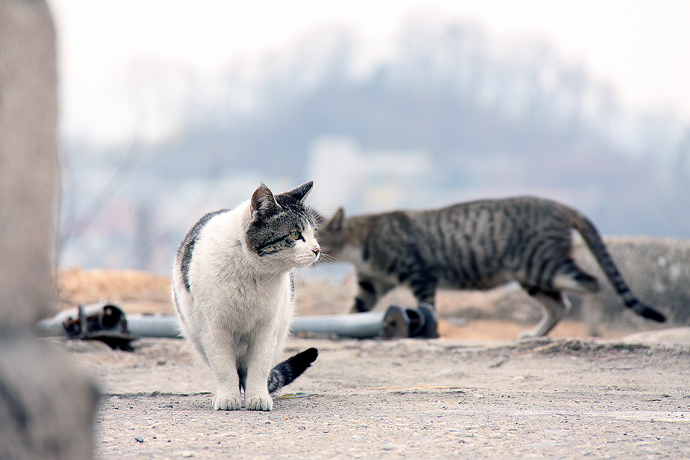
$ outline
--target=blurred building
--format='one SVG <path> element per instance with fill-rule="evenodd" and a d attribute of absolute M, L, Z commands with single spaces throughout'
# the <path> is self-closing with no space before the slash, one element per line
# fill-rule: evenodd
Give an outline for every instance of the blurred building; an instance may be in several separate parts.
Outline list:
<path fill-rule="evenodd" d="M 430 154 L 420 151 L 362 150 L 353 139 L 348 137 L 320 137 L 313 141 L 309 149 L 309 160 L 308 164 L 309 176 L 315 183 L 315 191 L 311 198 L 311 203 L 314 208 L 327 214 L 331 213 L 342 206 L 350 213 L 378 212 L 399 208 L 418 207 L 423 201 L 419 196 L 420 184 L 427 183 L 435 168 Z"/>

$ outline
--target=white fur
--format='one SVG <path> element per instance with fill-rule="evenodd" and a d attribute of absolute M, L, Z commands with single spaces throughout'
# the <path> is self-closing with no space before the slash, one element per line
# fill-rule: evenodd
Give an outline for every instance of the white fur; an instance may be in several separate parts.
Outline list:
<path fill-rule="evenodd" d="M 319 246 L 314 236 L 314 229 L 308 227 L 303 233 L 304 241 L 296 241 L 295 248 L 260 257 L 249 249 L 246 242 L 247 231 L 252 221 L 249 202 L 245 202 L 233 210 L 213 217 L 203 228 L 195 244 L 188 275 L 191 293 L 185 289 L 178 261 L 173 271 L 173 282 L 183 320 L 180 320 L 184 335 L 191 341 L 202 358 L 209 364 L 216 378 L 217 388 L 213 403 L 216 410 L 238 410 L 242 405 L 237 365 L 247 368 L 245 403 L 247 410 L 271 410 L 273 402 L 268 393 L 267 380 L 272 367 L 282 353 L 294 307 L 289 273 L 296 268 L 308 267 L 318 259 Z"/>

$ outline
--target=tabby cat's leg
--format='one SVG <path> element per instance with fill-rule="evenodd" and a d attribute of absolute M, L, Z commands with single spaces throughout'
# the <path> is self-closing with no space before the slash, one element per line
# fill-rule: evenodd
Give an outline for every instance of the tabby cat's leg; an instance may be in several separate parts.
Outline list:
<path fill-rule="evenodd" d="M 426 276 L 424 277 L 414 278 L 410 280 L 410 287 L 415 297 L 419 303 L 426 303 L 434 307 L 435 305 L 435 296 L 437 288 L 437 280 L 432 277 Z"/>
<path fill-rule="evenodd" d="M 359 277 L 358 282 L 359 289 L 355 298 L 355 303 L 352 312 L 357 313 L 368 312 L 374 307 L 379 297 L 375 286 L 372 280 Z"/>
<path fill-rule="evenodd" d="M 525 331 L 519 335 L 520 338 L 533 337 L 539 337 L 546 336 L 567 313 L 570 307 L 570 303 L 562 293 L 555 291 L 554 292 L 546 291 L 537 288 L 533 288 L 528 291 L 531 296 L 539 302 L 542 308 L 542 318 L 535 328 L 531 331 Z"/>
<path fill-rule="evenodd" d="M 359 287 L 357 295 L 355 299 L 355 304 L 351 311 L 355 313 L 367 312 L 373 309 L 380 298 L 390 291 L 395 285 L 380 280 L 367 278 L 368 277 L 358 277 L 358 283 Z"/>
<path fill-rule="evenodd" d="M 598 326 L 601 322 L 601 312 L 600 308 L 597 308 L 597 303 L 592 293 L 580 294 L 582 305 L 582 310 L 585 324 L 588 336 L 597 337 L 601 335 Z"/>

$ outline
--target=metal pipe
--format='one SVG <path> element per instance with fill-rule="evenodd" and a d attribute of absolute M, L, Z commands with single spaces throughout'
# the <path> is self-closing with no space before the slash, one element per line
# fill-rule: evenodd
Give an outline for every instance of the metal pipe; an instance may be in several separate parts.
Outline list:
<path fill-rule="evenodd" d="M 333 333 L 340 337 L 355 338 L 404 338 L 408 337 L 429 338 L 437 338 L 437 319 L 433 306 L 421 303 L 418 309 L 406 309 L 396 305 L 392 305 L 384 312 L 373 312 L 339 315 L 315 316 L 304 316 L 294 318 L 290 332 Z"/>
<path fill-rule="evenodd" d="M 36 330 L 43 336 L 66 336 L 71 338 L 96 339 L 121 348 L 127 347 L 132 340 L 143 337 L 158 338 L 182 338 L 177 317 L 169 315 L 152 315 L 132 314 L 128 316 L 116 305 L 100 303 L 64 311 L 51 318 L 39 321 L 36 325 Z M 303 332 L 329 334 L 347 338 L 372 338 L 376 337 L 391 338 L 417 337 L 430 338 L 438 337 L 436 316 L 433 307 L 422 304 L 418 309 L 407 309 L 394 305 L 390 306 L 385 312 L 380 311 L 354 314 L 314 316 L 298 316 L 293 319 L 290 330 L 293 333 Z"/>
<path fill-rule="evenodd" d="M 380 312 L 371 312 L 352 314 L 313 316 L 299 316 L 294 318 L 290 330 L 293 333 L 299 332 L 322 333 L 332 333 L 341 337 L 356 338 L 370 338 L 379 336 L 383 323 L 385 312 Z"/>
<path fill-rule="evenodd" d="M 127 316 L 127 327 L 131 335 L 137 337 L 162 338 L 183 338 L 178 322 L 177 317 L 169 315 L 153 315 L 131 314 Z"/>
<path fill-rule="evenodd" d="M 80 306 L 76 309 L 69 309 L 60 312 L 53 317 L 41 320 L 36 323 L 35 328 L 41 336 L 63 336 L 84 338 L 91 335 L 107 332 L 112 334 L 121 333 L 136 338 L 144 337 L 161 338 L 182 338 L 176 316 L 165 315 L 131 314 L 127 315 L 117 306 L 105 303 L 98 303 L 85 306 Z"/>
<path fill-rule="evenodd" d="M 124 329 L 126 321 L 125 314 L 120 308 L 115 305 L 106 303 L 96 303 L 85 306 L 81 305 L 77 308 L 60 311 L 55 316 L 38 321 L 34 326 L 39 335 L 48 336 L 58 336 L 62 335 L 77 336 L 99 330 L 101 331 L 106 330 L 115 331 Z"/>

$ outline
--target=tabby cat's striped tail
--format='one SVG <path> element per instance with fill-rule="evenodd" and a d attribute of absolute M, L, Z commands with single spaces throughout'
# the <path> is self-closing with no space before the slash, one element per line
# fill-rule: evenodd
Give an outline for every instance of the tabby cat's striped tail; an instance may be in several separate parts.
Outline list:
<path fill-rule="evenodd" d="M 298 377 L 315 361 L 318 356 L 318 350 L 315 348 L 310 348 L 297 354 L 278 364 L 272 369 L 268 379 L 268 389 L 269 393 L 273 393 L 283 387 L 291 383 Z"/>
<path fill-rule="evenodd" d="M 608 251 L 601 237 L 592 222 L 582 215 L 576 212 L 573 224 L 574 228 L 579 232 L 600 266 L 610 281 L 616 291 L 623 299 L 626 306 L 634 311 L 641 316 L 659 322 L 664 322 L 665 318 L 663 314 L 639 301 L 632 292 L 624 280 Z"/>

